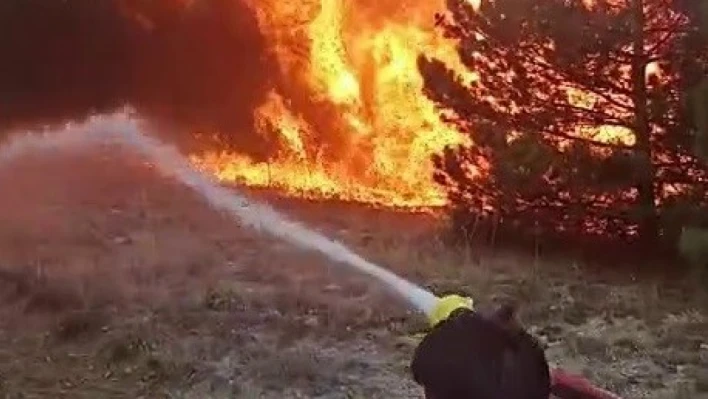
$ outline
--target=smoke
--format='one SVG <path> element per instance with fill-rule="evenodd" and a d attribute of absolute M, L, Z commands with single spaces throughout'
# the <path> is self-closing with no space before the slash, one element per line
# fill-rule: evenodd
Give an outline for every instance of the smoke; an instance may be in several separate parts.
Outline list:
<path fill-rule="evenodd" d="M 91 114 L 109 112 L 129 104 L 144 116 L 177 132 L 201 132 L 256 156 L 267 153 L 269 146 L 266 139 L 253 133 L 252 111 L 267 93 L 268 71 L 274 70 L 253 11 L 239 0 L 1 0 L 0 8 L 0 131 L 84 119 Z"/>

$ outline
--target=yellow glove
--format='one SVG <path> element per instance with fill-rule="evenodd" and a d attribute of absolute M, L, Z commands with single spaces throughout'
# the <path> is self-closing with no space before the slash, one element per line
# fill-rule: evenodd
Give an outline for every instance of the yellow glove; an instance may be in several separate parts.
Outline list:
<path fill-rule="evenodd" d="M 455 294 L 451 295 L 448 295 L 439 299 L 434 307 L 428 316 L 428 320 L 432 328 L 442 321 L 448 318 L 453 311 L 460 308 L 466 308 L 472 310 L 474 305 L 472 298 L 464 297 Z"/>

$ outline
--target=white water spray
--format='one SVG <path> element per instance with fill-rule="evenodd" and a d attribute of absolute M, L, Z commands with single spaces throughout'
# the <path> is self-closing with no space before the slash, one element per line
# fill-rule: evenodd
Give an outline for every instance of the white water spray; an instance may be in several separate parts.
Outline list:
<path fill-rule="evenodd" d="M 3 162 L 16 158 L 31 150 L 42 149 L 71 148 L 88 144 L 99 144 L 107 141 L 125 145 L 149 158 L 163 174 L 176 179 L 198 192 L 214 207 L 225 211 L 245 224 L 261 231 L 265 231 L 301 248 L 318 251 L 336 263 L 345 264 L 380 281 L 390 290 L 406 299 L 415 309 L 427 315 L 432 312 L 438 300 L 434 294 L 364 259 L 350 250 L 342 244 L 307 228 L 299 223 L 289 220 L 269 206 L 252 202 L 233 190 L 223 187 L 213 178 L 192 168 L 188 161 L 174 148 L 142 133 L 138 121 L 123 112 L 115 115 L 94 117 L 84 124 L 73 126 L 58 132 L 48 132 L 38 137 L 24 135 L 14 140 L 7 146 L 0 147 L 0 167 Z"/>
<path fill-rule="evenodd" d="M 91 134 L 99 131 L 103 131 L 115 124 L 104 118 L 92 118 L 89 123 L 79 124 L 66 124 L 62 129 L 48 129 L 40 133 L 36 132 L 17 132 L 9 134 L 9 140 L 0 147 L 0 167 L 20 157 L 33 151 L 42 150 L 58 150 L 79 149 L 90 146 L 99 144 L 102 137 L 96 134 Z"/>

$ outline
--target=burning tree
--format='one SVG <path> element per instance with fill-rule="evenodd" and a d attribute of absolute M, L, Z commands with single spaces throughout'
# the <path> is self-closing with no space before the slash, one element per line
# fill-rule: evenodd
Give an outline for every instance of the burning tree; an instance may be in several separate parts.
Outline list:
<path fill-rule="evenodd" d="M 700 49 L 689 46 L 683 41 L 691 21 L 674 7 L 672 0 L 607 0 L 585 1 L 545 0 L 497 0 L 482 4 L 478 11 L 466 0 L 448 0 L 446 15 L 436 16 L 444 32 L 458 43 L 458 51 L 465 65 L 480 76 L 473 84 L 464 86 L 442 61 L 422 56 L 418 65 L 425 80 L 425 92 L 444 112 L 448 121 L 470 136 L 474 145 L 448 148 L 436 158 L 436 180 L 447 188 L 456 226 L 470 233 L 476 220 L 490 217 L 516 229 L 532 226 L 533 233 L 588 233 L 630 240 L 641 237 L 652 241 L 661 234 L 678 233 L 663 228 L 662 220 L 688 198 L 695 204 L 705 200 L 705 170 L 696 160 L 681 99 L 685 89 L 681 72 L 687 60 L 697 60 Z"/>

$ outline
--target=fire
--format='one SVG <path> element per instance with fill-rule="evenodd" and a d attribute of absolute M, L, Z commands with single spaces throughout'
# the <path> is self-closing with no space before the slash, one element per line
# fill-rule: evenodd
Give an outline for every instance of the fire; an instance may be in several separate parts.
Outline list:
<path fill-rule="evenodd" d="M 331 101 L 337 104 L 357 104 L 360 99 L 360 86 L 356 77 L 349 67 L 346 58 L 347 52 L 342 39 L 336 40 L 341 36 L 343 19 L 341 12 L 343 7 L 342 0 L 322 0 L 320 13 L 312 22 L 309 27 L 309 35 L 312 42 L 310 61 L 313 84 L 319 85 L 320 93 L 327 93 Z"/>
<path fill-rule="evenodd" d="M 439 113 L 422 92 L 423 82 L 416 65 L 417 56 L 423 52 L 441 58 L 461 71 L 460 78 L 470 83 L 476 78 L 462 67 L 452 42 L 445 39 L 433 26 L 435 12 L 445 9 L 443 1 L 419 2 L 380 1 L 318 0 L 299 2 L 263 0 L 253 2 L 261 28 L 270 42 L 287 82 L 270 93 L 265 103 L 255 111 L 258 132 L 279 136 L 279 151 L 267 162 L 257 163 L 242 155 L 231 153 L 209 153 L 191 157 L 195 164 L 214 173 L 220 180 L 260 187 L 273 187 L 298 196 L 331 197 L 397 207 L 427 207 L 445 204 L 445 193 L 432 180 L 431 155 L 450 145 L 466 143 L 465 138 L 440 120 Z"/>
<path fill-rule="evenodd" d="M 463 82 L 471 85 L 477 77 L 462 66 L 453 43 L 434 28 L 434 14 L 445 9 L 444 0 L 419 1 L 405 0 L 305 0 L 301 1 L 251 0 L 260 25 L 278 61 L 282 77 L 269 94 L 264 104 L 255 110 L 256 130 L 269 137 L 278 136 L 279 150 L 266 162 L 256 162 L 239 153 L 215 152 L 191 156 L 192 161 L 199 167 L 213 173 L 222 181 L 278 189 L 288 194 L 316 198 L 335 198 L 392 207 L 431 207 L 445 205 L 445 192 L 432 180 L 433 168 L 431 156 L 448 146 L 469 143 L 466 137 L 441 121 L 439 112 L 423 93 L 423 80 L 417 68 L 417 58 L 422 52 L 441 60 L 456 71 Z M 633 140 L 632 134 L 609 126 L 589 132 L 580 127 L 577 132 L 605 142 L 619 138 L 630 146 Z M 569 101 L 593 102 L 583 93 L 569 93 Z M 468 0 L 472 7 L 479 9 L 481 0 Z"/>

